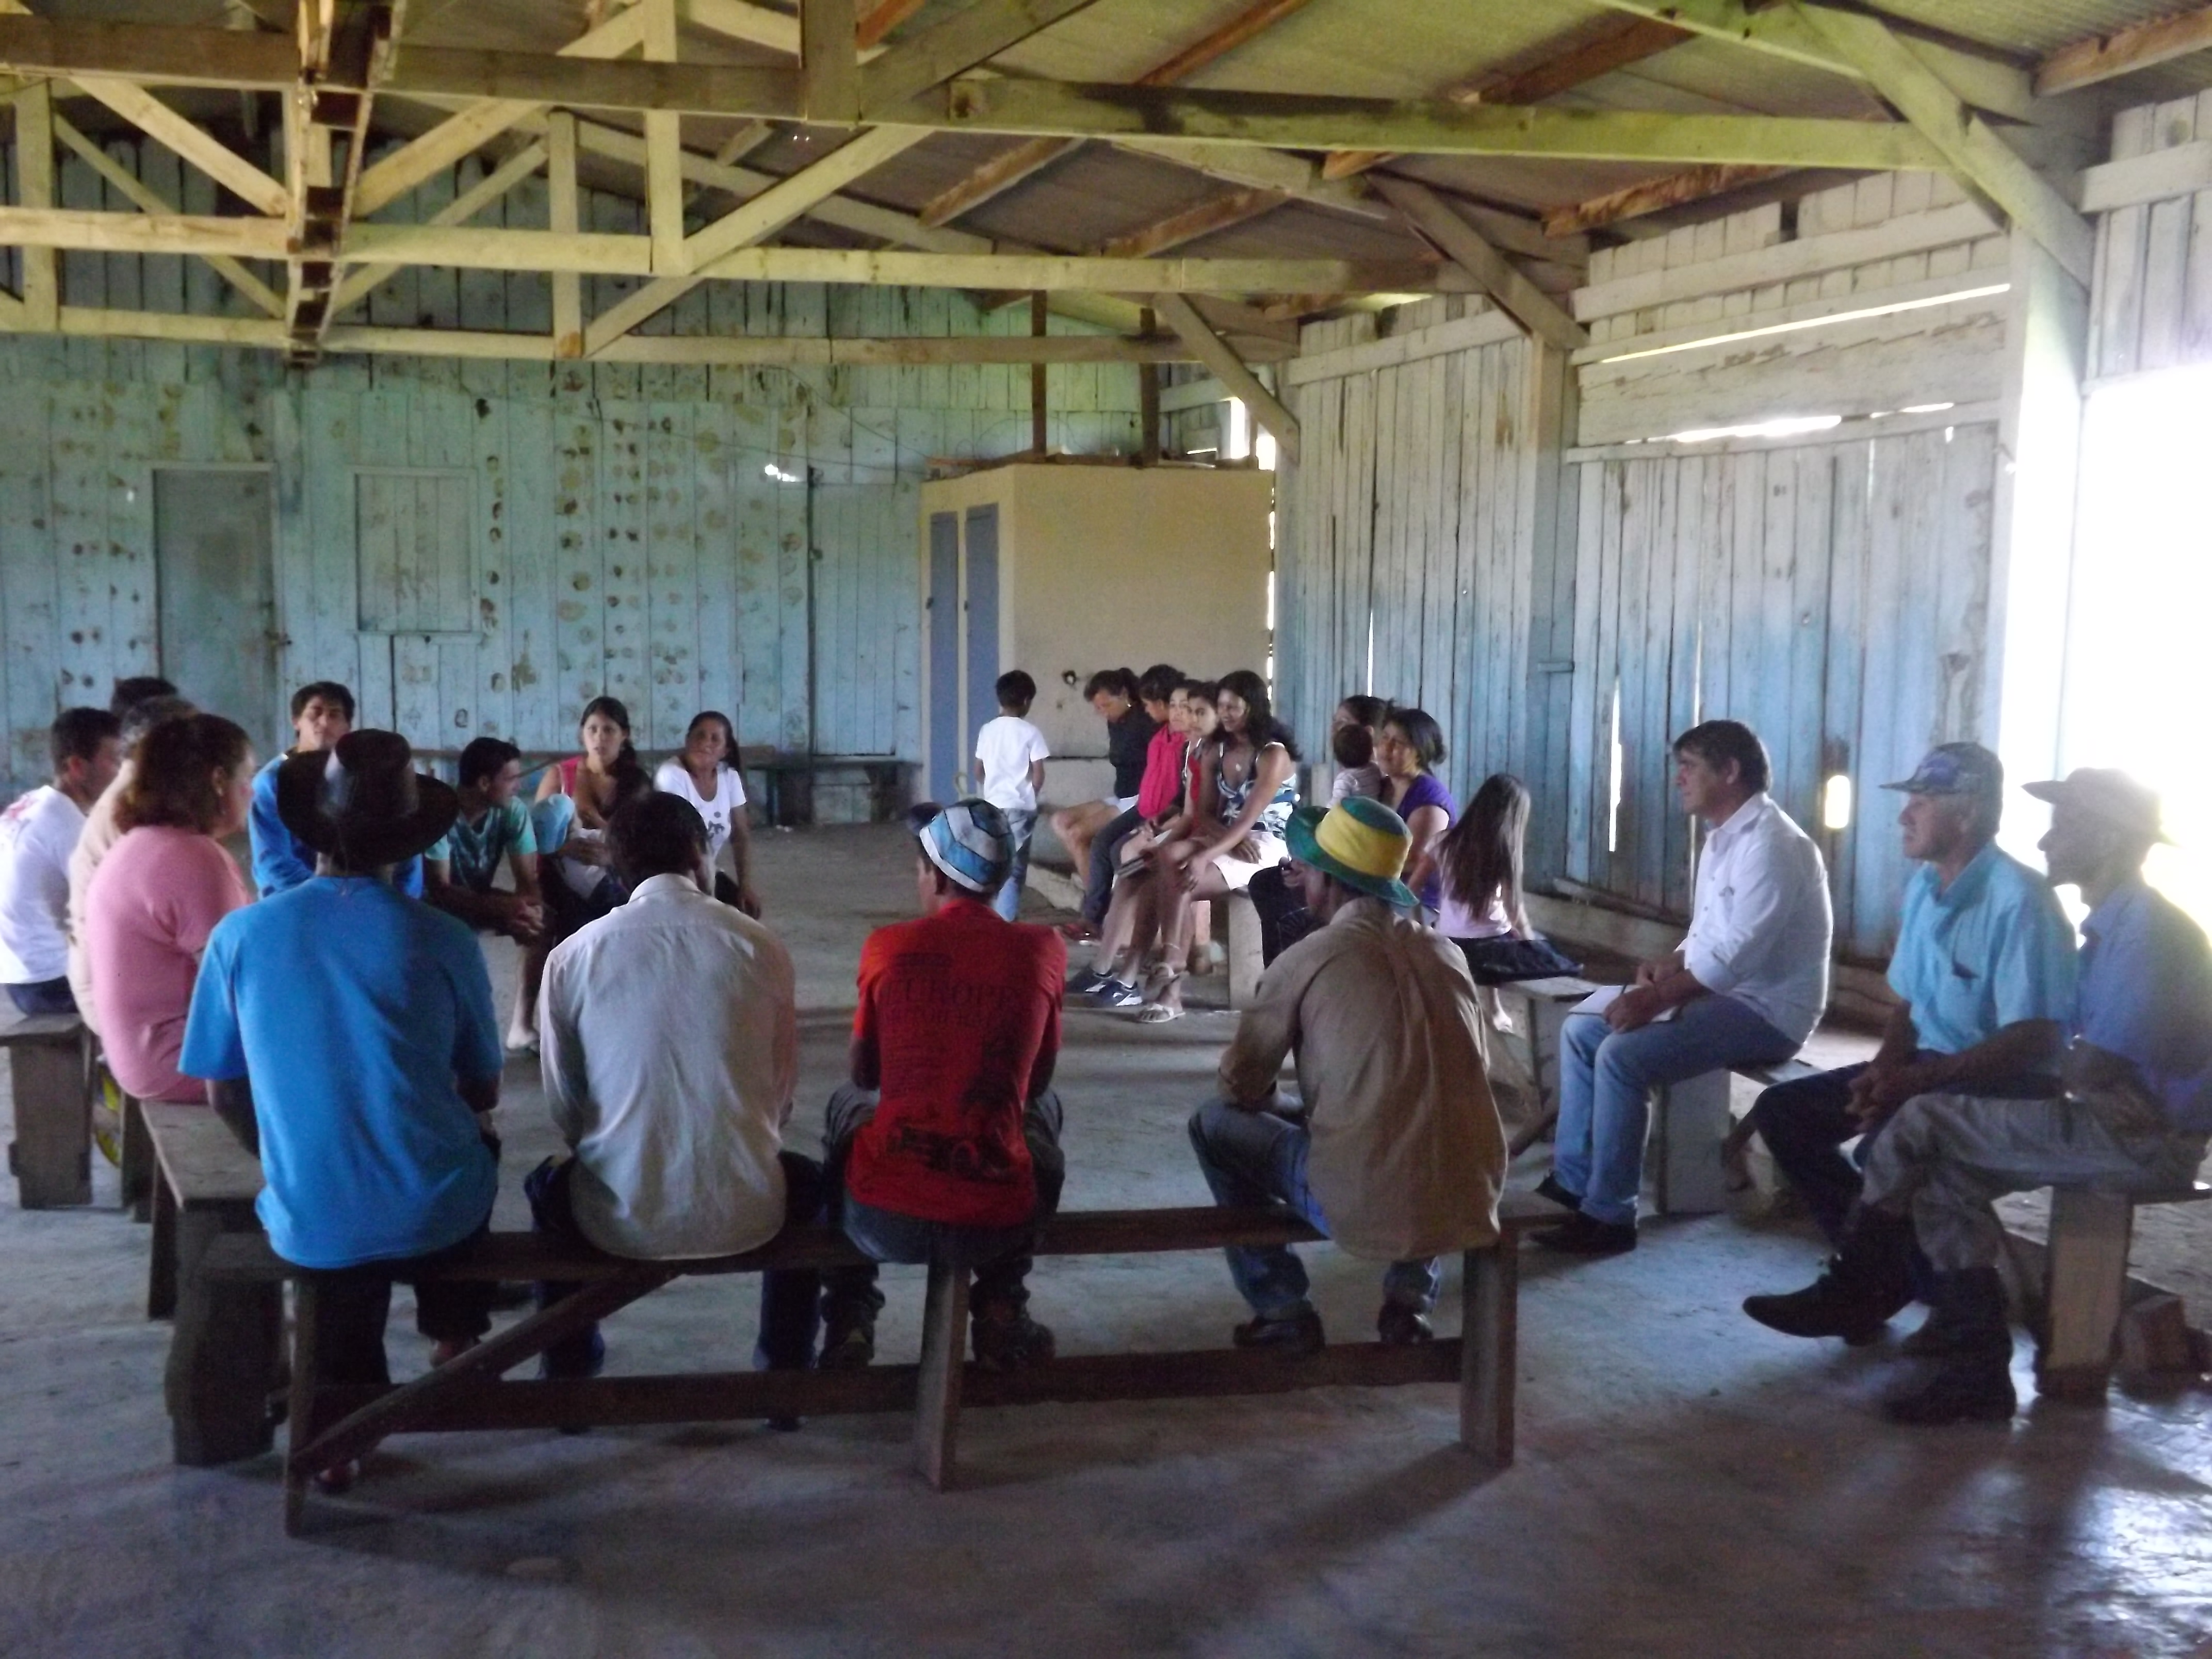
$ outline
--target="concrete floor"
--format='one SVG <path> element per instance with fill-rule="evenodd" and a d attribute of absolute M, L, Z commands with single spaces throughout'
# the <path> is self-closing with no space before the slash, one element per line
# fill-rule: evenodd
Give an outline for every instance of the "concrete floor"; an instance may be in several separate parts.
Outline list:
<path fill-rule="evenodd" d="M 962 1425 L 966 1490 L 933 1495 L 909 1471 L 902 1418 L 823 1419 L 788 1437 L 747 1426 L 409 1437 L 386 1446 L 352 1497 L 314 1502 L 311 1538 L 283 1536 L 274 1456 L 216 1472 L 173 1468 L 159 1391 L 167 1330 L 141 1317 L 146 1234 L 108 1209 L 27 1214 L 0 1208 L 0 1655 L 426 1656 L 872 1653 L 2172 1655 L 2212 1652 L 2212 1449 L 2203 1395 L 2027 1413 L 2011 1430 L 1891 1431 L 1872 1412 L 1893 1355 L 1789 1342 L 1741 1319 L 1743 1293 L 1802 1283 L 1819 1253 L 1801 1231 L 1720 1217 L 1651 1224 L 1636 1255 L 1595 1263 L 1525 1261 L 1518 1464 L 1487 1482 L 1453 1447 L 1455 1396 L 1445 1388 L 968 1413 Z M 1069 1110 L 1070 1207 L 1203 1201 L 1182 1129 L 1230 1027 L 1219 1012 L 1152 1030 L 1088 1012 L 1072 1017 L 1060 1080 Z M 909 868 L 893 830 L 762 836 L 763 889 L 799 964 L 806 1049 L 799 1140 L 811 1141 L 838 1069 L 859 939 L 908 903 Z M 1043 1264 L 1036 1306 L 1069 1351 L 1219 1343 L 1240 1312 L 1218 1257 L 1171 1256 Z M 617 1369 L 743 1364 L 752 1337 L 750 1284 L 690 1280 L 624 1312 L 607 1328 Z M 501 1224 L 520 1224 L 520 1176 L 552 1146 L 531 1060 L 509 1067 Z M 1324 1317 L 1347 1339 L 1372 1328 L 1375 1273 L 1327 1249 L 1311 1252 Z M 891 1270 L 884 1350 L 911 1355 L 921 1297 L 912 1272 Z M 390 1342 L 398 1369 L 418 1369 L 422 1347 L 401 1312 Z"/>

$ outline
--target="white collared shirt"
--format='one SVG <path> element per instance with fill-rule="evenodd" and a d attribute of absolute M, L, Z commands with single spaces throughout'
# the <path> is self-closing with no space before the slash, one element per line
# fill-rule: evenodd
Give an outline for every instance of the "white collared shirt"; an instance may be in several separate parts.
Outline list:
<path fill-rule="evenodd" d="M 1805 1042 L 1819 1022 L 1828 996 L 1832 917 L 1823 858 L 1814 841 L 1763 792 L 1749 800 L 1705 839 L 1698 869 L 1692 921 L 1682 947 L 1685 966 L 1710 991 L 1739 1000 L 1796 1043 Z"/>
<path fill-rule="evenodd" d="M 626 904 L 567 939 L 549 957 L 540 1000 L 541 1062 L 550 1114 L 578 1158 L 572 1193 L 576 1222 L 592 1243 L 612 1254 L 640 1259 L 687 1259 L 738 1253 L 764 1243 L 784 1223 L 785 1186 L 777 1152 L 793 1102 L 798 1066 L 794 974 L 787 951 L 766 927 L 702 892 L 688 876 L 663 874 L 642 883 Z"/>

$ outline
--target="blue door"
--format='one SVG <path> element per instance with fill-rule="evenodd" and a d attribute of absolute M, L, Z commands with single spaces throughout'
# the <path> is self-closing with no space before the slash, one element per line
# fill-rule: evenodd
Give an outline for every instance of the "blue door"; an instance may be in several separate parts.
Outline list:
<path fill-rule="evenodd" d="M 929 656 L 928 774 L 922 786 L 926 797 L 948 802 L 959 795 L 955 776 L 964 764 L 960 715 L 959 643 L 959 522 L 955 513 L 933 514 L 930 522 L 930 572 L 926 603 Z"/>
<path fill-rule="evenodd" d="M 973 754 L 973 739 L 982 724 L 997 714 L 995 684 L 1000 673 L 999 517 L 995 504 L 969 508 L 965 522 L 965 565 L 967 684 L 966 720 L 962 732 L 963 742 L 957 765 L 966 770 Z M 970 779 L 970 791 L 980 788 L 981 779 Z"/>

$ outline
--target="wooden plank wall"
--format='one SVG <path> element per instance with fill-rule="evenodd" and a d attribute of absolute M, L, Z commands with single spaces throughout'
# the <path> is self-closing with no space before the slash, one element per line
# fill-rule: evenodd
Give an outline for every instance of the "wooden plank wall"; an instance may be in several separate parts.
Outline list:
<path fill-rule="evenodd" d="M 2203 190 L 2127 205 L 2099 216 L 2088 366 L 2093 379 L 2166 368 L 2212 360 L 2212 190 Z M 2117 162 L 2212 140 L 2212 91 L 2190 98 L 2120 111 L 2113 120 L 2112 154 Z"/>
<path fill-rule="evenodd" d="M 0 721 L 15 784 L 43 770 L 46 727 L 59 706 L 105 700 L 113 678 L 159 668 L 151 471 L 165 465 L 263 465 L 273 471 L 282 679 L 339 678 L 356 688 L 365 719 L 395 724 L 421 746 L 453 749 L 484 732 L 545 750 L 568 745 L 580 702 L 604 690 L 629 703 L 641 749 L 672 749 L 696 708 L 718 707 L 736 719 L 743 742 L 799 751 L 917 754 L 914 492 L 932 459 L 1012 454 L 1030 443 L 1029 370 L 1014 365 L 805 370 L 340 357 L 301 374 L 270 355 L 138 342 L 0 338 Z M 777 336 L 1025 333 L 1026 315 L 982 313 L 951 291 L 714 283 L 652 322 L 647 331 Z M 465 613 L 464 634 L 362 632 L 357 476 L 435 479 L 437 568 L 386 550 L 395 588 L 374 604 Z M 402 270 L 356 308 L 375 324 L 526 330 L 550 328 L 550 294 L 542 276 Z M 227 314 L 244 304 L 199 260 L 72 254 L 64 276 L 68 300 Z M 1052 441 L 1073 453 L 1127 453 L 1136 447 L 1137 376 L 1130 365 L 1054 366 L 1050 376 Z M 152 143 L 112 151 L 195 211 L 212 211 L 212 192 Z M 422 218 L 481 175 L 473 159 L 386 216 Z M 543 228 L 544 186 L 531 180 L 483 219 Z M 639 229 L 637 204 L 594 193 L 586 216 L 602 228 Z M 72 200 L 122 209 L 73 157 L 62 171 Z M 609 305 L 624 285 L 596 281 L 589 305 Z M 447 590 L 465 574 L 465 605 Z"/>

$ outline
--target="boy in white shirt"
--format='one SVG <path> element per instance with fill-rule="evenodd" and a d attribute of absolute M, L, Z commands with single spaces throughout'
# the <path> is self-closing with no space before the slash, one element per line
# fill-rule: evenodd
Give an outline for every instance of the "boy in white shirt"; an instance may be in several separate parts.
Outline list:
<path fill-rule="evenodd" d="M 53 781 L 28 792 L 0 812 L 0 978 L 16 1008 L 26 1014 L 72 1014 L 77 1010 L 68 976 L 69 866 L 88 810 L 113 779 L 118 768 L 120 721 L 107 710 L 87 707 L 65 710 L 51 726 Z"/>
<path fill-rule="evenodd" d="M 1006 815 L 1014 854 L 1010 875 L 992 900 L 994 910 L 1008 921 L 1018 920 L 1020 892 L 1025 876 L 1048 747 L 1042 733 L 1025 719 L 1037 693 L 1034 679 L 1025 672 L 1016 669 L 999 677 L 994 687 L 1000 714 L 981 726 L 975 744 L 975 772 L 980 794 Z"/>

